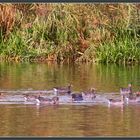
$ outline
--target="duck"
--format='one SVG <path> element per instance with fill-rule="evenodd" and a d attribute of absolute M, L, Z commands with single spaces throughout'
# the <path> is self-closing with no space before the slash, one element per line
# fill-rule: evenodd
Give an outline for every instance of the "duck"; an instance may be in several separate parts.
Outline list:
<path fill-rule="evenodd" d="M 70 84 L 66 87 L 54 87 L 53 90 L 55 95 L 57 96 L 59 92 L 60 93 L 66 93 L 71 94 L 71 90 L 72 84 Z"/>
<path fill-rule="evenodd" d="M 108 106 L 115 105 L 116 106 L 120 106 L 124 105 L 125 96 L 123 95 L 121 95 L 121 100 L 117 100 L 111 99 L 108 100 Z"/>

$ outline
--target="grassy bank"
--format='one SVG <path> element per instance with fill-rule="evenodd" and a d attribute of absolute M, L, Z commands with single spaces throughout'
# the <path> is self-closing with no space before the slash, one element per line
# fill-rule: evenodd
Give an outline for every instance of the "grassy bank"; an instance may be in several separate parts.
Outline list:
<path fill-rule="evenodd" d="M 0 4 L 0 59 L 10 61 L 31 61 L 35 60 L 40 61 L 55 61 L 64 62 L 76 61 L 74 62 L 82 61 L 86 62 L 93 61 L 91 62 L 114 63 L 136 63 L 140 62 L 140 29 L 139 25 L 140 19 L 140 6 L 137 4 Z"/>

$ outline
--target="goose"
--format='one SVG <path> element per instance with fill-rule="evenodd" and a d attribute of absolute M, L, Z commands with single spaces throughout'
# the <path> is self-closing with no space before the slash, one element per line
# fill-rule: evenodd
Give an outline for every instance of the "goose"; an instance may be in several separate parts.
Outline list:
<path fill-rule="evenodd" d="M 24 94 L 23 93 L 24 97 L 24 102 L 30 101 L 34 101 L 35 100 L 35 96 L 34 95 Z"/>
<path fill-rule="evenodd" d="M 131 103 L 135 103 L 136 101 L 136 99 L 129 99 L 129 97 L 124 98 L 126 99 L 126 102 L 127 104 Z"/>
<path fill-rule="evenodd" d="M 96 98 L 96 89 L 95 88 L 91 88 L 90 91 L 84 92 L 82 92 L 83 98 L 86 99 L 92 99 L 92 100 Z"/>
<path fill-rule="evenodd" d="M 72 85 L 70 84 L 66 87 L 54 87 L 53 90 L 55 95 L 57 96 L 59 92 L 60 93 L 66 93 L 71 94 L 71 89 Z"/>
<path fill-rule="evenodd" d="M 128 88 L 125 88 L 121 87 L 120 89 L 120 93 L 123 94 L 127 94 L 132 93 L 132 85 L 130 84 L 128 84 Z"/>
<path fill-rule="evenodd" d="M 52 104 L 59 104 L 59 98 L 60 97 L 56 96 L 52 98 Z"/>
<path fill-rule="evenodd" d="M 136 97 L 130 97 L 132 98 L 128 97 L 125 97 L 126 101 L 127 104 L 132 103 L 136 103 L 140 102 L 140 97 L 136 95 Z"/>
<path fill-rule="evenodd" d="M 58 104 L 59 102 L 59 97 L 56 96 L 51 99 L 50 98 L 46 98 L 39 96 L 37 97 L 36 98 L 36 105 L 45 104 Z"/>
<path fill-rule="evenodd" d="M 120 94 L 123 95 L 127 95 L 128 93 L 129 97 L 133 97 L 132 89 L 132 85 L 130 84 L 128 84 L 128 88 L 120 88 Z"/>
<path fill-rule="evenodd" d="M 73 93 L 71 94 L 72 98 L 72 102 L 75 101 L 82 101 L 83 100 L 83 96 L 82 93 Z"/>
<path fill-rule="evenodd" d="M 40 97 L 36 97 L 36 105 L 45 104 L 49 104 L 51 101 L 51 99 L 47 98 Z"/>
<path fill-rule="evenodd" d="M 121 95 L 121 100 L 117 101 L 119 100 L 109 99 L 108 102 L 108 106 L 114 105 L 117 106 L 124 105 L 124 99 L 125 99 L 124 95 Z"/>
<path fill-rule="evenodd" d="M 29 100 L 30 98 L 28 94 L 25 94 L 24 97 L 24 102 L 30 101 Z"/>

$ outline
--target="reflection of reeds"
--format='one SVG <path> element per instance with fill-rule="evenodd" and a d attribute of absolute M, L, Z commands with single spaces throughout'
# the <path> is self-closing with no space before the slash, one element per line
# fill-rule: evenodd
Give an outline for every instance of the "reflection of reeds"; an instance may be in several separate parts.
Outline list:
<path fill-rule="evenodd" d="M 137 52 L 139 48 L 137 47 L 139 43 L 138 39 L 139 21 L 139 13 L 138 4 L 11 4 L 7 5 L 2 3 L 0 6 L 0 19 L 2 19 L 0 23 L 1 31 L 4 36 L 11 33 L 3 47 L 4 49 L 0 50 L 1 54 L 6 55 L 9 57 L 16 57 L 24 59 L 34 59 L 49 60 L 68 61 L 72 60 L 83 61 L 105 62 L 106 63 L 111 62 L 115 63 L 121 61 L 125 63 L 128 62 L 139 61 L 139 53 Z M 16 30 L 12 30 L 15 26 Z"/>

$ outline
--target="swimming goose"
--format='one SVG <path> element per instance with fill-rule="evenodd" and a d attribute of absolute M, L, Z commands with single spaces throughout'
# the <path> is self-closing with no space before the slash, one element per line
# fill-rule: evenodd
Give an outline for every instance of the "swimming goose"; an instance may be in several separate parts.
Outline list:
<path fill-rule="evenodd" d="M 83 100 L 83 96 L 82 93 L 73 93 L 71 94 L 72 98 L 72 102 L 75 101 L 82 101 Z"/>
<path fill-rule="evenodd" d="M 25 102 L 30 101 L 34 101 L 35 100 L 35 96 L 34 95 L 24 94 L 23 93 L 24 97 L 24 100 Z"/>
<path fill-rule="evenodd" d="M 59 104 L 59 97 L 57 96 L 54 97 L 50 100 L 52 100 L 52 104 Z"/>
<path fill-rule="evenodd" d="M 91 88 L 90 91 L 84 92 L 82 92 L 83 98 L 86 99 L 92 99 L 92 100 L 96 98 L 96 89 L 95 88 Z"/>
<path fill-rule="evenodd" d="M 51 99 L 50 98 L 46 98 L 39 96 L 37 97 L 36 98 L 36 105 L 45 104 L 58 104 L 59 102 L 59 98 L 57 97 L 56 96 Z"/>
<path fill-rule="evenodd" d="M 53 90 L 55 95 L 58 95 L 58 93 L 66 93 L 71 94 L 71 89 L 72 85 L 70 84 L 66 87 L 54 87 Z"/>
<path fill-rule="evenodd" d="M 24 100 L 25 102 L 29 101 L 30 98 L 28 94 L 24 94 Z"/>
<path fill-rule="evenodd" d="M 124 99 L 125 99 L 124 95 L 121 95 L 121 100 L 117 100 L 111 99 L 108 100 L 108 106 L 112 105 L 119 106 L 124 104 Z"/>
<path fill-rule="evenodd" d="M 44 104 L 48 104 L 52 101 L 48 98 L 48 99 L 41 97 L 36 97 L 36 105 Z"/>
<path fill-rule="evenodd" d="M 128 84 L 128 88 L 120 88 L 120 93 L 121 95 L 125 95 L 128 94 L 131 98 L 133 94 L 132 91 L 132 85 L 130 84 Z"/>
<path fill-rule="evenodd" d="M 136 95 L 135 97 L 130 97 L 132 98 L 128 97 L 125 97 L 126 101 L 127 104 L 132 103 L 136 103 L 140 102 L 140 97 Z"/>
<path fill-rule="evenodd" d="M 129 99 L 129 97 L 124 98 L 126 99 L 126 103 L 128 104 L 131 103 L 136 103 L 137 102 L 135 97 L 135 99 Z"/>

